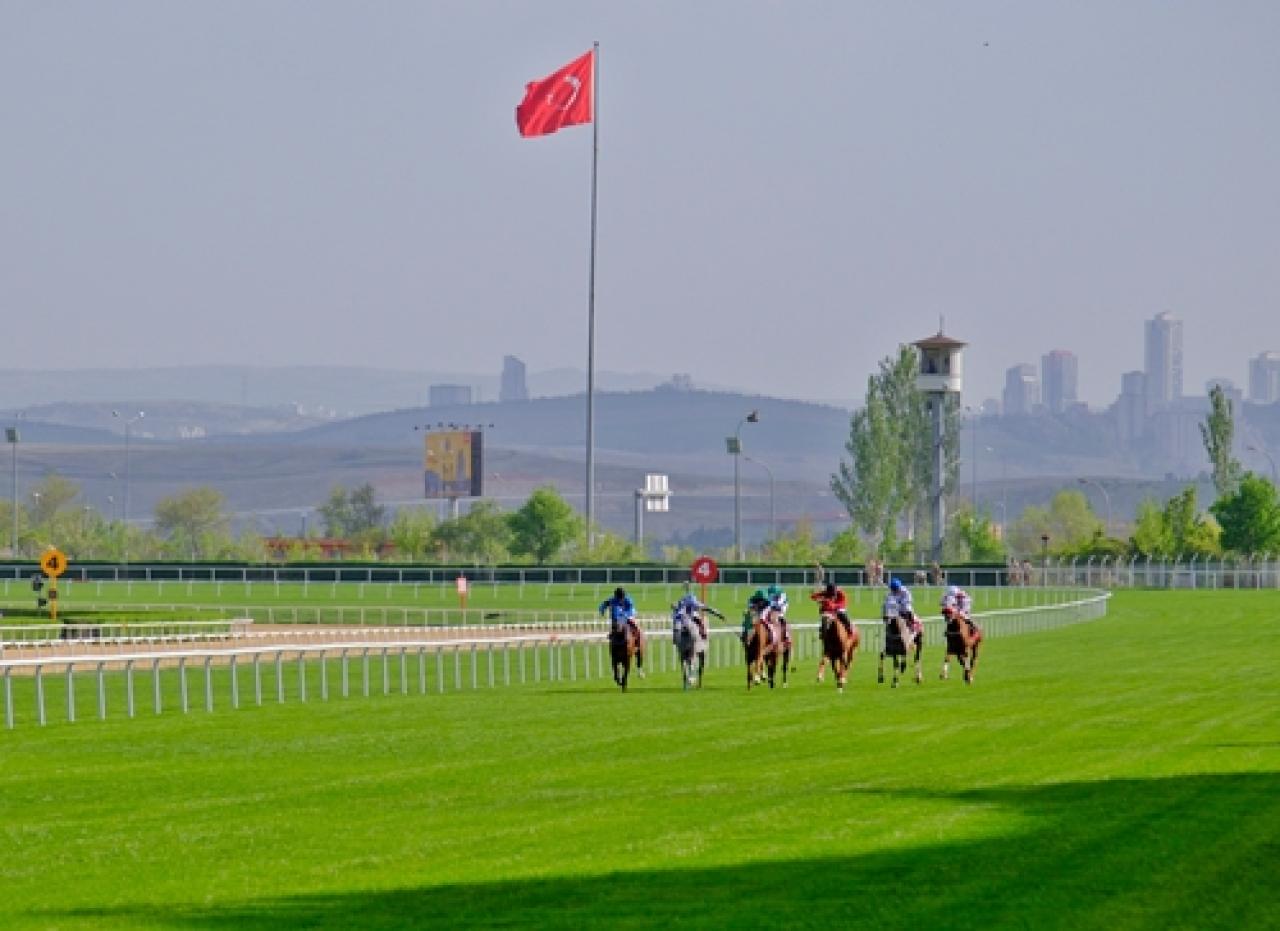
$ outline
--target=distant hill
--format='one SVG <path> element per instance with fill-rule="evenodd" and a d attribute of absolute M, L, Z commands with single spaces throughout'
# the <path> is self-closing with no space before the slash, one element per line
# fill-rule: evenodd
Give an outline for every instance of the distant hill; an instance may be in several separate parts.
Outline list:
<path fill-rule="evenodd" d="M 598 452 L 620 454 L 652 471 L 676 468 L 723 471 L 728 461 L 725 442 L 751 410 L 759 410 L 759 423 L 744 424 L 740 432 L 745 452 L 756 455 L 780 476 L 826 479 L 840 455 L 848 430 L 849 412 L 838 408 L 795 401 L 720 392 L 658 389 L 639 392 L 600 392 L 595 403 L 596 445 Z M 272 443 L 323 446 L 417 446 L 421 443 L 415 427 L 437 428 L 451 423 L 482 425 L 493 447 L 581 454 L 585 447 L 585 395 L 513 403 L 399 410 L 330 423 L 271 438 Z"/>
<path fill-rule="evenodd" d="M 178 400 L 262 408 L 289 406 L 305 416 L 340 417 L 424 405 L 430 384 L 447 383 L 471 386 L 480 401 L 497 399 L 501 359 L 496 359 L 493 373 L 483 374 L 436 370 L 409 371 L 337 366 L 285 366 L 271 367 L 220 365 L 84 370 L 0 370 L 0 409 L 11 411 L 62 402 L 97 403 L 110 407 L 154 405 L 158 401 Z M 528 386 L 533 396 L 573 393 L 584 390 L 585 373 L 571 369 L 559 369 L 528 373 Z M 599 372 L 597 383 L 602 390 L 634 390 L 652 388 L 667 378 L 656 374 Z"/>

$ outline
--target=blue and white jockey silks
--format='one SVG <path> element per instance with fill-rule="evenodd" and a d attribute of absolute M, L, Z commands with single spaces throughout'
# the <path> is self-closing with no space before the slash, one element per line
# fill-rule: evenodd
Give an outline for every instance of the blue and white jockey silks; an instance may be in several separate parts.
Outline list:
<path fill-rule="evenodd" d="M 912 596 L 909 589 L 903 586 L 896 592 L 891 592 L 889 597 L 895 600 L 897 608 L 898 614 L 908 618 L 914 617 L 914 610 Z"/>
<path fill-rule="evenodd" d="M 681 628 L 686 620 L 694 621 L 706 606 L 701 604 L 693 595 L 685 595 L 673 606 L 672 619 L 672 628 L 673 642 L 678 645 Z"/>
<path fill-rule="evenodd" d="M 601 603 L 598 611 L 602 615 L 608 613 L 612 627 L 616 628 L 629 621 L 634 619 L 636 612 L 634 604 L 631 598 L 625 595 L 619 597 L 615 596 Z"/>

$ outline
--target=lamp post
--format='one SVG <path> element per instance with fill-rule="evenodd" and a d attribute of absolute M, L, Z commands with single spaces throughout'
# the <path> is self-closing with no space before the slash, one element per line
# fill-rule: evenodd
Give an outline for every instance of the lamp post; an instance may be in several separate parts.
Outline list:
<path fill-rule="evenodd" d="M 741 532 L 740 477 L 740 469 L 741 445 L 740 432 L 743 425 L 747 423 L 759 423 L 759 410 L 753 410 L 738 422 L 733 437 L 727 438 L 726 443 L 729 453 L 733 456 L 734 466 L 734 553 L 735 559 L 742 559 Z"/>
<path fill-rule="evenodd" d="M 1280 485 L 1280 479 L 1277 475 L 1277 466 L 1275 460 L 1267 449 L 1252 445 L 1248 445 L 1246 448 L 1251 451 L 1260 453 L 1266 457 L 1270 465 L 1272 476 L 1272 480 L 1273 484 Z"/>
<path fill-rule="evenodd" d="M 972 436 L 971 487 L 971 502 L 974 518 L 976 519 L 978 511 L 977 490 L 978 427 L 978 410 L 973 407 L 966 407 L 966 411 L 970 414 L 970 427 Z"/>
<path fill-rule="evenodd" d="M 1106 534 L 1109 538 L 1111 534 L 1111 502 L 1109 494 L 1104 486 L 1099 482 L 1095 480 L 1084 478 L 1079 478 L 1078 482 L 1083 485 L 1092 485 L 1098 488 L 1102 493 L 1104 498 L 1106 509 L 1106 515 L 1105 528 Z"/>
<path fill-rule="evenodd" d="M 775 491 L 776 485 L 774 472 L 767 464 L 744 454 L 743 457 L 746 461 L 751 462 L 764 468 L 768 474 L 769 478 L 770 498 L 770 540 L 777 540 L 776 527 L 776 498 Z"/>
<path fill-rule="evenodd" d="M 11 445 L 12 453 L 12 474 L 11 497 L 12 516 L 10 556 L 16 559 L 17 553 L 18 522 L 17 473 L 17 457 L 19 437 L 19 433 L 16 427 L 6 428 L 6 440 Z"/>

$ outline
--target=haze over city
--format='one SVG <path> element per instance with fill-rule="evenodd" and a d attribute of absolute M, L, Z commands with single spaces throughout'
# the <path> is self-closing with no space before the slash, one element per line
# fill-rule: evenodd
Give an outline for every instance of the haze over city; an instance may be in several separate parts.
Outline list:
<path fill-rule="evenodd" d="M 1273 48 L 1280 12 L 1273 4 L 1092 6 L 768 4 L 404 3 L 365 7 L 328 3 L 123 4 L 9 4 L 0 42 L 0 112 L 8 139 L 0 154 L 0 306 L 28 335 L 0 345 L 0 368 L 21 369 L 206 364 L 337 364 L 492 372 L 507 351 L 539 369 L 584 365 L 591 128 L 521 140 L 512 119 L 525 85 L 600 42 L 599 366 L 616 371 L 692 372 L 695 381 L 850 404 L 878 359 L 939 326 L 968 341 L 965 403 L 1000 397 L 1007 368 L 1062 348 L 1079 357 L 1079 400 L 1101 407 L 1118 394 L 1122 372 L 1143 368 L 1143 322 L 1164 311 L 1184 320 L 1185 391 L 1198 394 L 1212 376 L 1246 385 L 1248 358 L 1278 348 L 1280 133 L 1271 117 L 1280 68 Z"/>

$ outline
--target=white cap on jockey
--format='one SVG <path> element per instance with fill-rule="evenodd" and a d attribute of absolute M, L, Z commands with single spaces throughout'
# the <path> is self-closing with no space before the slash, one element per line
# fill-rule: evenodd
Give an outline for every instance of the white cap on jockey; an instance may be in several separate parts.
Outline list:
<path fill-rule="evenodd" d="M 956 597 L 961 594 L 961 590 L 959 586 L 955 585 L 951 585 L 947 590 L 947 595 L 952 597 Z"/>

